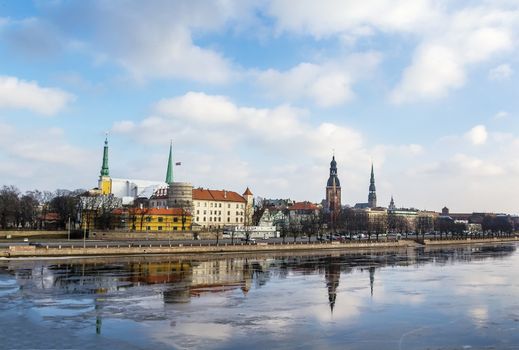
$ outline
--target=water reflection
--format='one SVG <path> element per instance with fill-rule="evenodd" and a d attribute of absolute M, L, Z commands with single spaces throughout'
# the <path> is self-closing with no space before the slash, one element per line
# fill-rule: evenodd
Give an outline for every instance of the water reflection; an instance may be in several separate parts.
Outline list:
<path fill-rule="evenodd" d="M 512 255 L 517 260 L 515 243 L 491 246 L 466 246 L 443 248 L 404 249 L 387 251 L 366 251 L 351 253 L 302 253 L 295 256 L 284 254 L 201 257 L 160 257 L 92 258 L 77 260 L 0 261 L 0 311 L 5 311 L 0 317 L 0 328 L 7 323 L 7 317 L 21 322 L 19 315 L 26 315 L 35 324 L 39 322 L 52 328 L 77 329 L 77 336 L 88 338 L 90 333 L 83 331 L 85 325 L 94 327 L 98 340 L 116 347 L 122 333 L 132 339 L 139 336 L 131 345 L 146 348 L 156 341 L 173 347 L 220 347 L 210 341 L 225 342 L 222 346 L 239 348 L 245 339 L 256 339 L 250 347 L 263 347 L 267 341 L 290 336 L 304 337 L 312 347 L 328 347 L 330 341 L 344 341 L 344 326 L 354 339 L 386 339 L 388 333 L 401 328 L 402 334 L 398 341 L 411 341 L 414 333 L 403 332 L 412 324 L 428 321 L 429 326 L 415 332 L 425 337 L 438 316 L 449 318 L 453 300 L 458 300 L 457 311 L 463 309 L 475 328 L 486 327 L 495 316 L 489 304 L 497 301 L 482 292 L 497 285 L 511 295 L 518 289 L 502 273 L 496 274 L 496 269 L 508 269 Z M 323 340 L 326 346 L 306 337 L 304 333 L 326 326 Z M 519 305 L 515 304 L 506 308 L 519 318 Z M 377 347 L 376 343 L 362 343 L 361 348 Z M 368 335 L 362 325 L 368 325 L 372 332 Z M 134 333 L 126 334 L 128 327 L 134 327 Z M 388 320 L 384 324 L 377 317 Z M 154 328 L 143 327 L 154 323 Z M 180 338 L 183 345 L 177 346 Z"/>

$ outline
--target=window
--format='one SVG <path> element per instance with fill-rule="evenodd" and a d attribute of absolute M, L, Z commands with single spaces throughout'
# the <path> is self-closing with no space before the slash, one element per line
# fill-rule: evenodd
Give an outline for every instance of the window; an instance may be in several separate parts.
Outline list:
<path fill-rule="evenodd" d="M 228 208 L 232 207 L 230 206 L 232 205 L 228 204 Z"/>
<path fill-rule="evenodd" d="M 173 222 L 176 222 L 174 223 L 178 222 L 178 218 L 176 217 L 174 217 L 173 220 Z"/>
<path fill-rule="evenodd" d="M 219 217 L 218 220 L 218 222 L 221 222 L 221 217 Z"/>
<path fill-rule="evenodd" d="M 240 218 L 240 222 L 243 222 L 243 218 Z"/>
<path fill-rule="evenodd" d="M 196 213 L 199 214 L 199 210 L 198 209 Z"/>
<path fill-rule="evenodd" d="M 206 210 L 204 210 L 203 214 L 204 212 L 204 216 L 206 214 Z"/>
<path fill-rule="evenodd" d="M 220 210 L 218 214 L 221 215 L 221 211 Z"/>
<path fill-rule="evenodd" d="M 147 231 L 151 230 L 151 227 L 150 226 L 146 226 L 146 230 L 149 230 Z"/>
<path fill-rule="evenodd" d="M 207 202 L 204 202 L 204 207 L 207 207 Z"/>
<path fill-rule="evenodd" d="M 236 204 L 236 208 L 239 208 L 239 204 Z"/>
<path fill-rule="evenodd" d="M 219 207 L 221 208 L 222 207 L 222 203 L 219 203 Z"/>
<path fill-rule="evenodd" d="M 209 221 L 212 221 L 212 217 L 209 217 Z"/>
<path fill-rule="evenodd" d="M 147 216 L 149 217 L 146 217 L 146 222 L 151 222 L 151 217 Z"/>
<path fill-rule="evenodd" d="M 158 222 L 161 223 L 163 222 L 163 217 L 158 217 Z"/>
<path fill-rule="evenodd" d="M 196 206 L 199 207 L 200 206 L 200 202 L 197 202 Z"/>
<path fill-rule="evenodd" d="M 228 211 L 227 214 L 228 215 L 230 216 L 230 211 Z"/>
<path fill-rule="evenodd" d="M 196 219 L 197 223 L 199 221 L 199 217 L 197 215 Z"/>
<path fill-rule="evenodd" d="M 161 231 L 162 231 L 162 226 L 158 226 L 158 230 Z"/>
<path fill-rule="evenodd" d="M 203 219 L 204 223 L 206 221 L 206 217 L 204 217 Z"/>
<path fill-rule="evenodd" d="M 179 229 L 177 227 L 173 227 L 173 230 L 177 231 L 175 230 Z"/>
<path fill-rule="evenodd" d="M 210 206 L 211 207 L 213 207 L 213 203 L 211 201 Z"/>
<path fill-rule="evenodd" d="M 230 217 L 228 217 L 227 220 L 227 222 L 230 222 Z"/>

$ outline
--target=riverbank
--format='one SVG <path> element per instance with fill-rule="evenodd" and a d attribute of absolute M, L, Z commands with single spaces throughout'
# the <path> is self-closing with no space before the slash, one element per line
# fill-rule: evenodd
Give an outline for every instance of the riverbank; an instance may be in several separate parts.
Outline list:
<path fill-rule="evenodd" d="M 93 256 L 118 256 L 149 255 L 204 254 L 237 253 L 262 252 L 286 252 L 330 250 L 343 250 L 348 251 L 364 249 L 380 249 L 425 246 L 456 245 L 461 244 L 476 244 L 510 242 L 519 241 L 517 237 L 472 239 L 448 240 L 424 240 L 419 243 L 412 240 L 404 240 L 388 242 L 366 242 L 344 243 L 335 242 L 327 243 L 307 243 L 303 242 L 280 244 L 268 244 L 264 243 L 254 244 L 236 244 L 204 245 L 200 244 L 180 245 L 142 245 L 122 244 L 117 246 L 103 245 L 101 242 L 93 247 L 83 247 L 79 241 L 78 246 L 62 247 L 23 245 L 11 246 L 0 251 L 0 257 L 5 258 L 36 257 L 70 257 Z"/>

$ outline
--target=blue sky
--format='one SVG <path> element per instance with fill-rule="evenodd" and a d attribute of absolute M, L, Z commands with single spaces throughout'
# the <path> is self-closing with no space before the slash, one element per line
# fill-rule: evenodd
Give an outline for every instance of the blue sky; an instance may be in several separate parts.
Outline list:
<path fill-rule="evenodd" d="M 519 42 L 519 1 L 482 1 L 382 0 L 362 1 L 146 1 L 55 1 L 5 1 L 0 3 L 0 183 L 17 185 L 20 189 L 90 188 L 97 185 L 105 131 L 109 131 L 111 176 L 163 181 L 170 139 L 174 144 L 174 158 L 183 164 L 175 169 L 177 181 L 190 181 L 196 186 L 242 191 L 248 185 L 257 196 L 319 201 L 323 198 L 331 153 L 335 150 L 345 205 L 366 201 L 371 159 L 375 166 L 379 204 L 387 205 L 392 194 L 397 205 L 439 211 L 445 204 L 455 211 L 492 211 L 518 213 L 519 190 L 515 183 L 519 175 L 518 77 L 516 72 Z"/>

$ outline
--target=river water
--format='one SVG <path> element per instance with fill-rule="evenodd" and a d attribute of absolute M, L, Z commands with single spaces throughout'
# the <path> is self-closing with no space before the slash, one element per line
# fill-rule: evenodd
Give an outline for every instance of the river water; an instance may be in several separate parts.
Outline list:
<path fill-rule="evenodd" d="M 0 260 L 0 349 L 182 349 L 186 348 L 217 349 L 519 349 L 519 256 L 515 243 L 496 245 L 408 249 L 383 251 L 298 253 L 294 256 L 275 254 L 201 257 L 187 256 L 182 258 L 169 256 L 39 260 Z"/>

